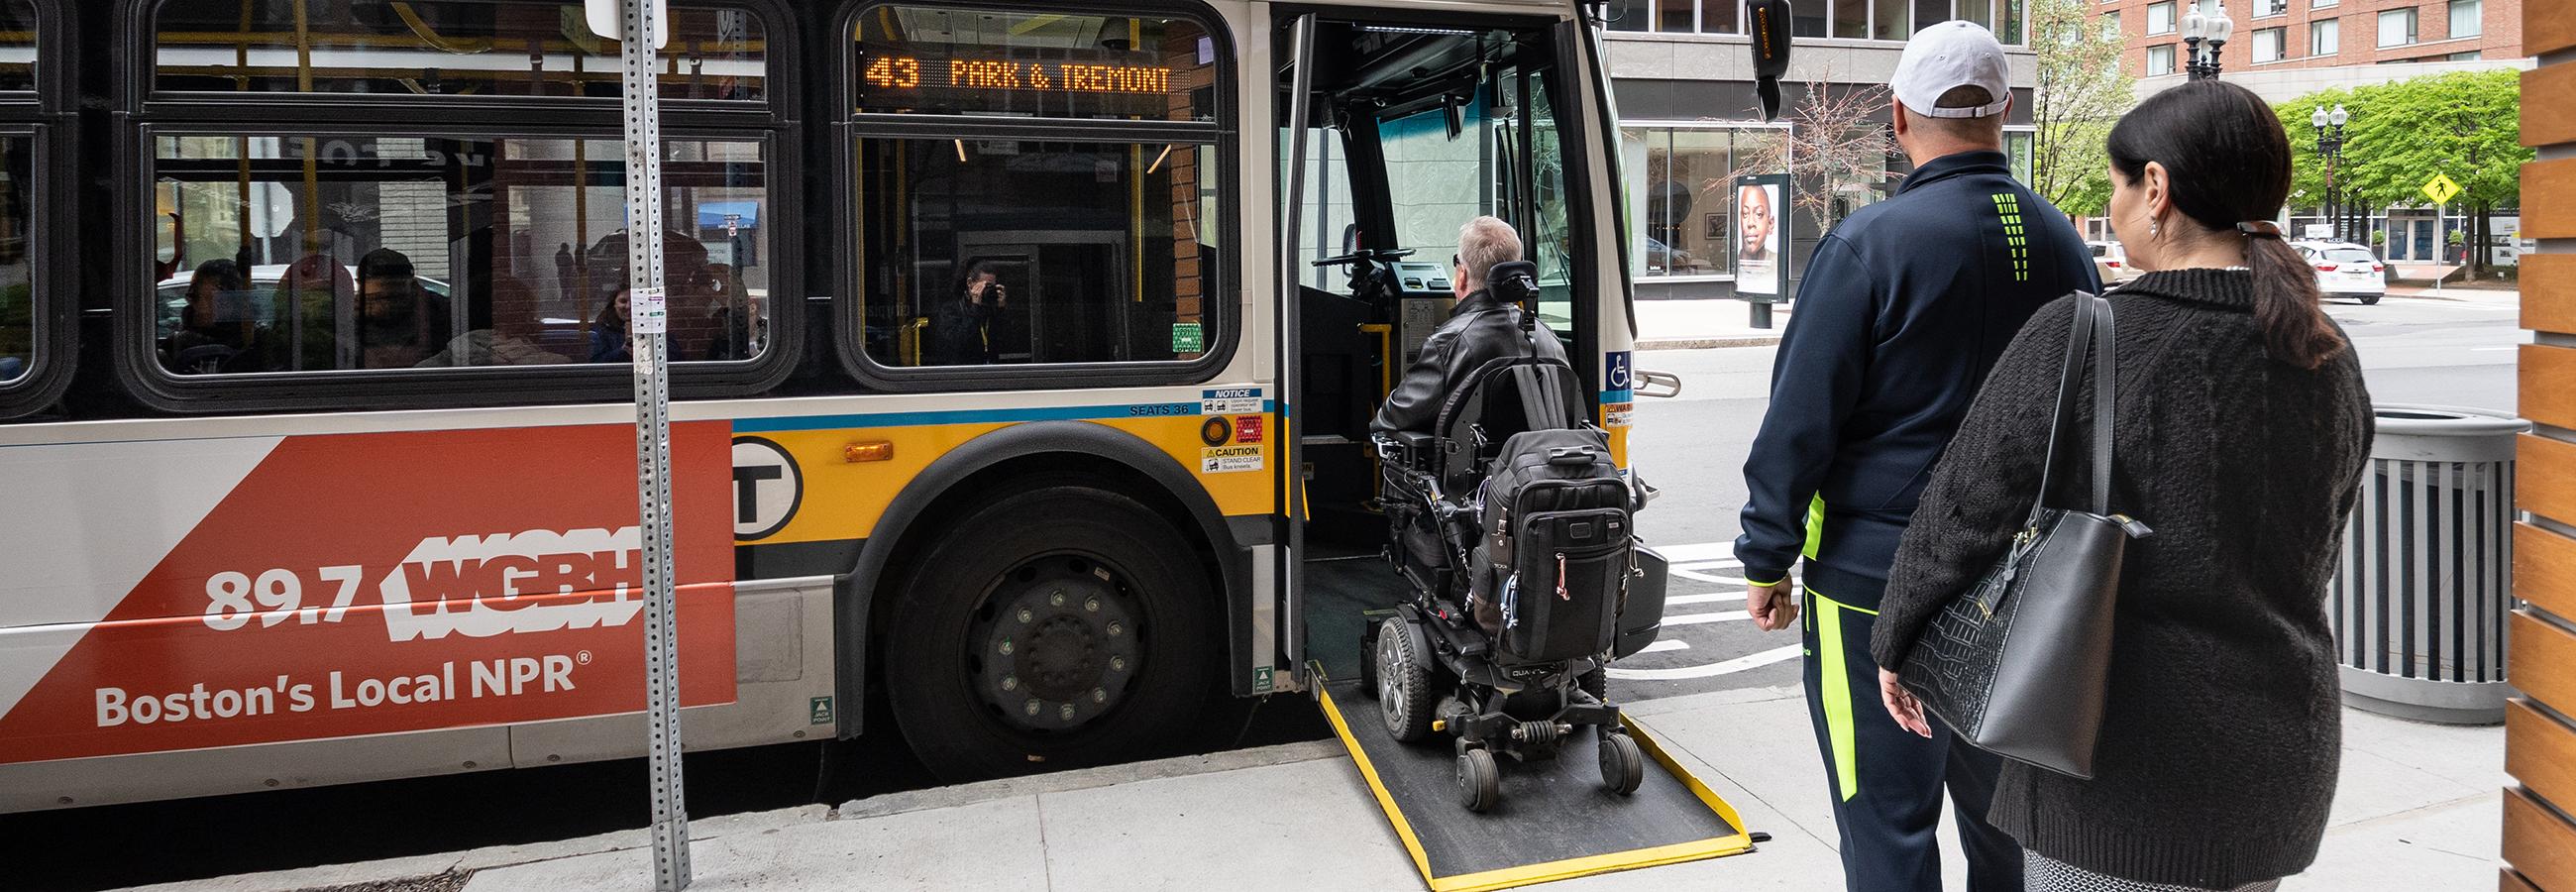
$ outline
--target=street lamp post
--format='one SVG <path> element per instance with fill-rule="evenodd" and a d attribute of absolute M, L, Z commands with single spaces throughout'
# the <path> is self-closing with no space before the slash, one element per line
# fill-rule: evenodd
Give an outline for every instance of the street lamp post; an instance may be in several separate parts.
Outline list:
<path fill-rule="evenodd" d="M 2339 102 L 2330 111 L 2322 106 L 2316 108 L 2311 114 L 2311 122 L 2317 133 L 2317 150 L 2325 164 L 2326 180 L 2326 211 L 2335 239 L 2348 241 L 2343 203 L 2339 199 L 2335 177 L 2345 143 L 2345 127 L 2350 115 Z"/>
<path fill-rule="evenodd" d="M 2188 80 L 2215 79 L 2221 72 L 2220 54 L 2233 29 L 2232 19 L 2228 15 L 2224 4 L 2221 0 L 2215 4 L 2212 12 L 2205 15 L 2195 6 L 2184 19 L 2182 31 L 2187 56 L 2186 69 Z"/>

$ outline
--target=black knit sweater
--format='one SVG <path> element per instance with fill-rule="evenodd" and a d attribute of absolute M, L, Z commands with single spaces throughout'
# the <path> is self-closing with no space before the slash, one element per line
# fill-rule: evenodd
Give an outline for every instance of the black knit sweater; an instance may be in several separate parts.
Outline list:
<path fill-rule="evenodd" d="M 2186 270 L 2149 274 L 2114 293 L 2118 386 L 2112 509 L 2150 525 L 2156 534 L 2130 544 L 2123 567 L 2106 713 L 2092 781 L 2084 781 L 2007 761 L 1989 819 L 2040 855 L 2135 881 L 2227 888 L 2301 872 L 2317 854 L 2337 777 L 2340 715 L 2336 662 L 2323 598 L 2371 439 L 2372 417 L 2359 363 L 2349 348 L 2312 371 L 2267 359 L 2246 271 Z M 2072 302 L 2059 300 L 2030 320 L 2003 356 L 1945 454 L 1903 538 L 1875 628 L 1871 652 L 1880 666 L 1898 667 L 1939 605 L 1966 589 L 2002 554 L 2035 497 L 2072 316 Z M 2087 462 L 2080 449 L 2052 504 L 2075 505 Z"/>

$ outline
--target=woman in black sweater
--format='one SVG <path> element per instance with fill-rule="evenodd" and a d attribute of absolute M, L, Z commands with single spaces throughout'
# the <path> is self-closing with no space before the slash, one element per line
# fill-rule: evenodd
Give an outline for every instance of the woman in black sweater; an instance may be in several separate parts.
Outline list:
<path fill-rule="evenodd" d="M 2129 545 L 2123 570 L 2105 716 L 2091 781 L 2007 761 L 1989 818 L 2024 844 L 2031 890 L 2264 890 L 2313 862 L 2337 780 L 2340 708 L 2333 647 L 2322 597 L 2368 452 L 2372 416 L 2359 364 L 2340 329 L 2321 311 L 2312 273 L 2272 226 L 2291 182 L 2291 154 L 2276 114 L 2247 89 L 2207 80 L 2158 93 L 2123 118 L 2107 140 L 2115 189 L 2110 211 L 2132 262 L 2153 271 L 2114 293 L 2118 382 L 2112 508 L 2154 527 L 2155 535 Z M 1880 667 L 1899 667 L 1941 604 L 1969 589 L 2006 549 L 2037 493 L 2073 306 L 2060 299 L 2028 322 L 1996 367 L 1938 467 L 1901 543 L 1871 647 Z M 1921 707 L 1882 669 L 1882 696 L 1900 723 L 1923 732 Z"/>

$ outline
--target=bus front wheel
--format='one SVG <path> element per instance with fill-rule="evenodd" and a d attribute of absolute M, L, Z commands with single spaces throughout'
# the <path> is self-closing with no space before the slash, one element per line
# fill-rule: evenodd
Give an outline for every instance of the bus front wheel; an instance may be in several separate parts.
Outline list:
<path fill-rule="evenodd" d="M 889 701 L 910 747 L 940 778 L 953 782 L 1165 755 L 1175 740 L 1186 740 L 1218 680 L 1215 593 L 1190 541 L 1163 516 L 1127 496 L 1083 486 L 1048 486 L 1000 498 L 951 524 L 915 561 L 896 595 L 882 654 Z"/>

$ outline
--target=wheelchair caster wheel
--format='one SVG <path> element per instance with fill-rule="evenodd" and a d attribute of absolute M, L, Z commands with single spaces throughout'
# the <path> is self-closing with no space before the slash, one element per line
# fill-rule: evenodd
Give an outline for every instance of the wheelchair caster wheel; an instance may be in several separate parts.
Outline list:
<path fill-rule="evenodd" d="M 1644 757 L 1638 744 L 1625 733 L 1605 733 L 1600 735 L 1598 755 L 1603 786 L 1609 791 L 1623 796 L 1633 794 L 1641 785 L 1644 772 Z"/>
<path fill-rule="evenodd" d="M 1458 755 L 1457 780 L 1460 788 L 1462 804 L 1471 812 L 1484 812 L 1496 805 L 1501 797 L 1499 767 L 1492 753 L 1483 749 L 1469 749 Z"/>

